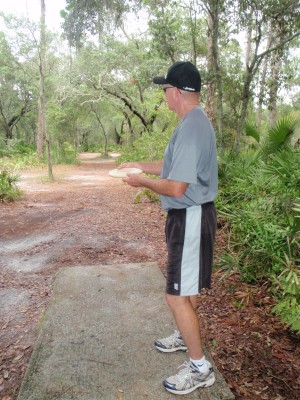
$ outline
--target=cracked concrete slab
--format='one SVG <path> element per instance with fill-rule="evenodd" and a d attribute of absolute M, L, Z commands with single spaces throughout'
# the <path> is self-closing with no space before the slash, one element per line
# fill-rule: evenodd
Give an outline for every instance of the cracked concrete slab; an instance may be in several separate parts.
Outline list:
<path fill-rule="evenodd" d="M 53 296 L 41 326 L 40 334 L 17 400 L 168 400 L 179 397 L 166 392 L 162 385 L 163 379 L 175 373 L 178 366 L 189 357 L 184 351 L 170 354 L 161 353 L 152 345 L 155 339 L 169 335 L 174 329 L 173 320 L 164 301 L 164 278 L 156 262 L 155 263 L 127 264 L 71 267 L 61 270 L 56 277 Z M 230 400 L 234 399 L 222 376 L 216 371 L 216 383 L 212 387 L 197 390 L 187 396 L 180 396 L 181 399 Z"/>

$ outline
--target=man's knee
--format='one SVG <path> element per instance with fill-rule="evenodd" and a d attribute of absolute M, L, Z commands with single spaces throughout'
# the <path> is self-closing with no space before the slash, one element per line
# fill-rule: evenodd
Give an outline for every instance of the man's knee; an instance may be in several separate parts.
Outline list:
<path fill-rule="evenodd" d="M 185 307 L 190 301 L 189 296 L 178 296 L 167 294 L 165 296 L 168 306 L 173 310 L 178 308 L 179 307 Z"/>

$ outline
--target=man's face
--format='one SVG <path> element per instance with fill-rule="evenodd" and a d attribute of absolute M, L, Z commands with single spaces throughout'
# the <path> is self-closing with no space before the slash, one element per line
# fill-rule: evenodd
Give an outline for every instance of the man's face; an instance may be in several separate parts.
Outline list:
<path fill-rule="evenodd" d="M 176 87 L 166 84 L 163 89 L 165 94 L 165 98 L 167 102 L 168 106 L 170 110 L 175 111 L 175 99 L 176 91 L 178 90 Z"/>

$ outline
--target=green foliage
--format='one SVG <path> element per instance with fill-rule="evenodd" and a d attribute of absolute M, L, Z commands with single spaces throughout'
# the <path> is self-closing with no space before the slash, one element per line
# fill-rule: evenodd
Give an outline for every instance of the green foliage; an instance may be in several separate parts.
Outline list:
<path fill-rule="evenodd" d="M 156 131 L 151 133 L 145 133 L 139 138 L 134 141 L 132 145 L 129 145 L 122 148 L 122 156 L 117 161 L 121 163 L 127 161 L 150 161 L 161 160 L 166 146 L 169 140 L 170 134 L 169 132 L 160 132 Z"/>
<path fill-rule="evenodd" d="M 5 145 L 4 147 L 0 147 L 0 159 L 4 157 L 8 157 L 11 153 L 11 152 Z M 1 165 L 1 161 L 0 162 L 0 166 Z"/>
<path fill-rule="evenodd" d="M 140 203 L 141 203 L 144 198 L 148 199 L 151 202 L 155 202 L 159 201 L 159 195 L 148 189 L 144 189 L 144 190 L 139 191 L 135 197 L 134 202 L 135 204 Z"/>
<path fill-rule="evenodd" d="M 29 144 L 22 141 L 16 141 L 11 150 L 14 152 L 12 153 L 21 154 L 28 154 L 26 155 L 32 154 L 36 152 L 36 148 L 35 145 Z"/>
<path fill-rule="evenodd" d="M 73 146 L 67 142 L 64 142 L 54 147 L 53 145 L 52 150 L 52 154 L 51 152 L 53 163 L 56 164 L 75 164 L 77 163 L 76 156 L 77 156 L 76 149 L 75 150 Z"/>
<path fill-rule="evenodd" d="M 19 176 L 7 170 L 3 170 L 1 171 L 0 172 L 0 202 L 8 202 L 13 201 L 17 199 L 21 196 L 21 191 L 17 188 L 16 183 L 19 179 Z"/>
<path fill-rule="evenodd" d="M 286 322 L 295 330 L 299 330 L 300 284 L 299 269 L 300 261 L 300 210 L 299 200 L 300 186 L 300 151 L 283 143 L 292 133 L 281 135 L 282 140 L 276 141 L 276 130 L 282 131 L 287 120 L 277 122 L 269 137 L 269 142 L 264 142 L 264 148 L 272 149 L 272 153 L 263 151 L 259 149 L 250 149 L 236 156 L 230 153 L 222 155 L 219 160 L 219 172 L 220 188 L 217 204 L 219 211 L 226 219 L 230 226 L 230 237 L 228 241 L 228 252 L 221 257 L 221 264 L 230 269 L 238 267 L 244 280 L 248 282 L 259 282 L 268 280 L 272 286 L 272 290 L 278 299 L 278 304 L 274 310 Z M 298 322 L 296 317 L 298 312 Z"/>
<path fill-rule="evenodd" d="M 282 321 L 286 323 L 290 326 L 292 327 L 292 329 L 299 333 L 300 333 L 300 321 L 299 317 L 300 313 L 300 301 L 298 300 L 293 296 L 285 296 L 283 300 L 279 301 L 277 305 L 273 309 L 275 313 L 281 317 Z"/>
<path fill-rule="evenodd" d="M 296 331 L 300 334 L 300 321 L 299 317 L 300 313 L 300 247 L 299 243 L 300 235 L 300 230 L 298 230 L 298 239 L 297 243 L 298 249 L 298 259 L 294 259 L 290 254 L 284 254 L 285 259 L 280 261 L 286 267 L 279 276 L 275 283 L 280 289 L 279 300 L 277 305 L 273 308 L 273 312 L 279 315 L 283 321 L 292 327 Z M 300 211 L 299 209 L 297 217 L 300 218 Z"/>
<path fill-rule="evenodd" d="M 88 32 L 94 35 L 102 33 L 105 29 L 108 30 L 114 28 L 120 23 L 122 15 L 130 9 L 126 1 L 110 0 L 87 1 L 75 0 L 66 0 L 66 6 L 65 10 L 61 11 L 61 16 L 64 20 L 63 26 L 65 31 L 65 35 L 68 39 L 69 43 L 79 48 L 85 36 Z"/>
<path fill-rule="evenodd" d="M 291 138 L 294 134 L 296 129 L 299 125 L 300 119 L 300 113 L 294 113 L 281 118 L 269 129 L 267 138 L 266 139 L 262 146 L 262 150 L 264 157 L 275 152 L 282 148 L 289 146 Z"/>
<path fill-rule="evenodd" d="M 9 147 L 5 146 L 0 146 L 0 169 L 12 171 L 20 170 L 26 168 L 36 166 L 43 164 L 43 161 L 37 158 L 35 146 L 27 144 L 23 142 L 16 141 Z"/>
<path fill-rule="evenodd" d="M 245 135 L 248 136 L 253 137 L 258 143 L 260 140 L 260 135 L 255 125 L 252 121 L 246 121 L 244 128 L 245 132 Z"/>

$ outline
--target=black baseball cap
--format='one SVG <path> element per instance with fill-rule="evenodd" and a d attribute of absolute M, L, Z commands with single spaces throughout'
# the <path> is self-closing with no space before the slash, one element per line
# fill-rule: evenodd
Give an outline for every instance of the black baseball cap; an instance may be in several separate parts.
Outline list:
<path fill-rule="evenodd" d="M 161 85 L 165 84 L 169 84 L 185 91 L 192 92 L 200 92 L 201 86 L 201 77 L 199 72 L 197 68 L 190 62 L 175 62 L 169 69 L 165 77 L 159 76 L 153 78 L 153 83 Z"/>

